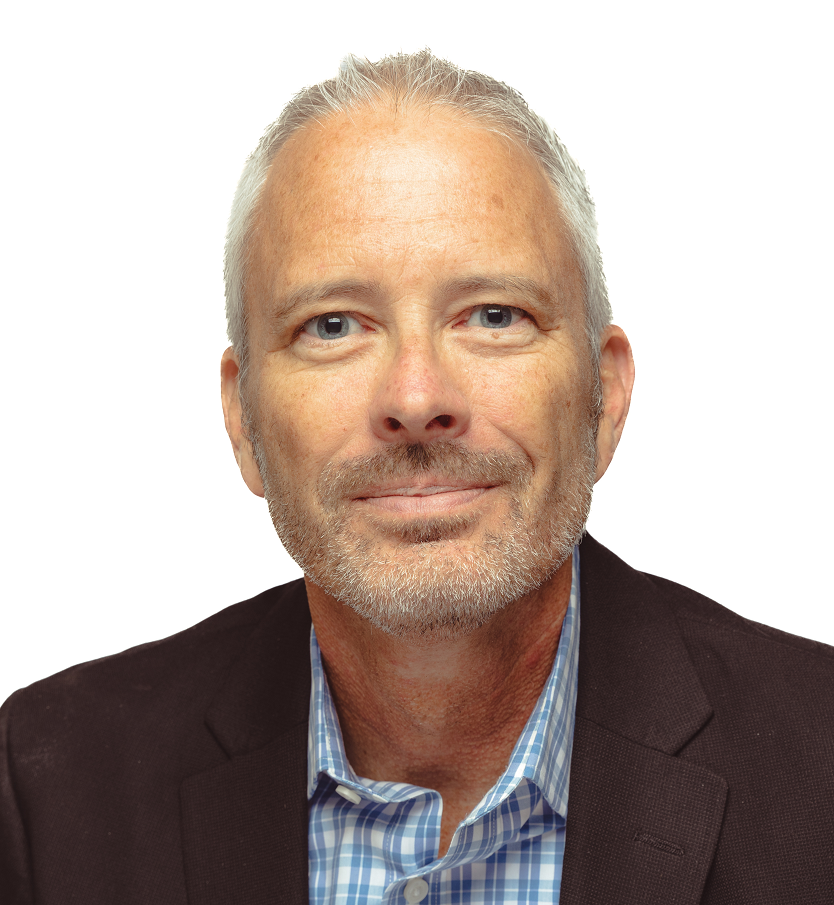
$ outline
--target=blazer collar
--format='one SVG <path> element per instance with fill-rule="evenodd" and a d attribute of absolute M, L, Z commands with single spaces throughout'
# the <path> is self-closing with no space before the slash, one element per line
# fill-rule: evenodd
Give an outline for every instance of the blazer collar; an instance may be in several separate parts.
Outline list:
<path fill-rule="evenodd" d="M 676 754 L 711 717 L 712 709 L 698 678 L 680 634 L 674 614 L 655 583 L 648 576 L 634 570 L 587 534 L 580 547 L 581 577 L 579 687 L 576 713 L 615 733 L 647 747 L 671 755 Z"/>
<path fill-rule="evenodd" d="M 646 576 L 634 570 L 587 534 L 580 547 L 580 634 L 578 714 L 641 745 L 673 756 L 708 720 L 713 713 L 677 627 L 675 617 L 656 585 Z M 225 752 L 231 757 L 261 749 L 291 726 L 308 722 L 310 685 L 309 637 L 311 621 L 302 579 L 276 590 L 276 602 L 256 629 L 207 712 L 206 723 Z"/>
<path fill-rule="evenodd" d="M 190 905 L 228 905 L 239 902 L 249 905 L 308 902 L 307 800 L 306 796 L 307 736 L 310 690 L 309 636 L 311 623 L 303 580 L 276 590 L 276 602 L 254 631 L 206 714 L 207 725 L 230 760 L 184 781 L 180 789 L 184 862 Z"/>
<path fill-rule="evenodd" d="M 698 903 L 722 822 L 727 787 L 722 778 L 675 755 L 709 719 L 712 712 L 678 631 L 674 615 L 657 586 L 586 535 L 581 547 L 579 688 L 568 806 L 567 839 L 562 886 L 562 905 L 590 905 L 613 901 Z M 309 643 L 310 616 L 301 580 L 277 591 L 276 603 L 257 628 L 206 715 L 207 724 L 230 761 L 184 782 L 181 792 L 185 864 L 190 903 L 194 905 L 219 905 L 239 901 L 252 905 L 307 901 L 307 845 L 306 752 L 310 686 Z"/>
<path fill-rule="evenodd" d="M 284 733 L 289 727 L 307 723 L 309 712 L 310 688 L 310 635 L 311 621 L 303 578 L 275 590 L 276 602 L 250 637 L 240 656 L 231 669 L 226 681 L 206 712 L 206 723 L 225 752 L 232 757 L 258 750 Z"/>
<path fill-rule="evenodd" d="M 728 787 L 722 777 L 675 754 L 704 726 L 713 713 L 677 628 L 675 615 L 655 582 L 632 569 L 587 535 L 581 546 L 581 578 L 579 686 L 572 756 L 560 905 L 606 905 L 610 902 L 629 902 L 635 905 L 693 905 L 700 902 L 722 824 Z"/>

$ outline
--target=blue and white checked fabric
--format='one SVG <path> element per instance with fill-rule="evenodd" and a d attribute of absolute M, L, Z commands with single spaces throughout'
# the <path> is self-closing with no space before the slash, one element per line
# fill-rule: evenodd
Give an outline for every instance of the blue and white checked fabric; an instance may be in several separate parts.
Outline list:
<path fill-rule="evenodd" d="M 574 548 L 570 600 L 551 674 L 514 748 L 506 771 L 457 829 L 447 854 L 438 860 L 442 799 L 436 791 L 401 783 L 373 781 L 356 775 L 347 761 L 336 711 L 330 694 L 314 630 L 311 634 L 312 685 L 308 745 L 309 851 L 309 900 L 312 905 L 363 905 L 367 903 L 449 905 L 476 903 L 486 905 L 558 903 L 564 850 L 570 764 L 576 701 L 579 637 L 579 554 Z M 362 800 L 354 804 L 335 792 L 337 784 L 354 791 Z"/>

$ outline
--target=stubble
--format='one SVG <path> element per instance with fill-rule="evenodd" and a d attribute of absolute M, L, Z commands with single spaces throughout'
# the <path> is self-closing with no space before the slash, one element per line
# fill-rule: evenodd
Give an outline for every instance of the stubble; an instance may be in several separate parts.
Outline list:
<path fill-rule="evenodd" d="M 596 417 L 594 412 L 572 444 L 568 459 L 543 491 L 531 496 L 534 468 L 528 456 L 500 451 L 475 451 L 456 441 L 439 440 L 428 443 L 394 445 L 374 454 L 327 464 L 312 492 L 296 485 L 271 454 L 256 429 L 250 431 L 273 524 L 286 549 L 313 582 L 381 630 L 396 637 L 425 636 L 448 639 L 471 633 L 508 605 L 544 584 L 568 558 L 584 529 L 590 507 L 595 468 Z M 506 516 L 493 530 L 478 529 L 479 508 L 460 514 L 423 518 L 357 517 L 355 498 L 364 488 L 400 480 L 404 482 L 428 474 L 495 488 L 489 492 L 504 497 Z"/>

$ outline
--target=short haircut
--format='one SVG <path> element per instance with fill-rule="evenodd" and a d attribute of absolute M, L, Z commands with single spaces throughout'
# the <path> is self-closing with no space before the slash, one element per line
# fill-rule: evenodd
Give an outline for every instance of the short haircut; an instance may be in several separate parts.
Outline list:
<path fill-rule="evenodd" d="M 461 68 L 424 50 L 416 53 L 391 55 L 375 63 L 350 55 L 343 60 L 336 76 L 298 93 L 268 128 L 246 163 L 235 194 L 228 227 L 224 263 L 228 335 L 240 361 L 242 382 L 245 378 L 248 362 L 247 317 L 245 294 L 252 233 L 273 159 L 294 132 L 313 122 L 320 122 L 333 115 L 363 107 L 387 105 L 399 111 L 412 106 L 445 106 L 526 147 L 543 167 L 556 190 L 567 232 L 584 280 L 586 330 L 594 364 L 598 366 L 600 333 L 611 320 L 611 311 L 598 243 L 594 204 L 583 173 L 554 131 L 530 108 L 518 91 L 488 76 Z"/>

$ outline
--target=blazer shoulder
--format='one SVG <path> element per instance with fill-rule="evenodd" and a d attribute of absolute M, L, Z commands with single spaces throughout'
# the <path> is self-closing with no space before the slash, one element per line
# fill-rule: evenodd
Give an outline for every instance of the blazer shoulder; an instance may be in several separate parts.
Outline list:
<path fill-rule="evenodd" d="M 0 900 L 24 903 L 35 901 L 125 901 L 119 890 L 128 890 L 130 902 L 185 901 L 180 825 L 180 791 L 184 780 L 226 764 L 230 756 L 207 719 L 211 704 L 241 662 L 248 663 L 253 640 L 269 629 L 266 648 L 287 676 L 290 657 L 277 654 L 274 644 L 295 652 L 297 661 L 308 650 L 309 612 L 302 582 L 295 582 L 234 605 L 177 634 L 105 658 L 77 665 L 14 693 L 0 709 Z M 250 699 L 260 700 L 250 683 L 236 702 L 242 711 Z M 237 720 L 238 734 L 247 739 L 253 729 Z M 262 678 L 265 657 L 252 668 Z M 277 709 L 271 697 L 264 708 L 270 714 Z M 283 688 L 272 693 L 279 701 Z"/>
<path fill-rule="evenodd" d="M 640 573 L 661 592 L 673 610 L 678 620 L 687 620 L 700 623 L 717 631 L 736 632 L 751 640 L 756 640 L 817 657 L 834 671 L 834 647 L 825 643 L 793 634 L 744 617 L 704 595 L 673 581 L 647 573 Z"/>
<path fill-rule="evenodd" d="M 817 659 L 821 667 L 834 669 L 834 647 L 822 642 L 795 635 L 757 622 L 742 616 L 697 591 L 668 579 L 634 569 L 589 535 L 585 535 L 580 548 L 583 583 L 602 590 L 607 600 L 614 596 L 625 599 L 632 606 L 650 597 L 658 601 L 674 616 L 678 623 L 699 624 L 706 633 L 712 632 L 735 633 L 750 642 L 759 641 L 766 645 L 778 645 L 782 655 L 809 655 Z M 739 644 L 743 639 L 737 636 L 736 640 Z"/>
<path fill-rule="evenodd" d="M 75 665 L 17 691 L 3 704 L 2 714 L 6 722 L 41 733 L 51 725 L 56 732 L 81 715 L 132 713 L 168 706 L 173 698 L 189 702 L 196 708 L 205 706 L 252 634 L 275 607 L 306 613 L 307 609 L 303 580 L 299 579 L 225 608 L 202 621 L 169 637 L 136 646 L 116 654 Z"/>

